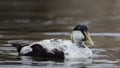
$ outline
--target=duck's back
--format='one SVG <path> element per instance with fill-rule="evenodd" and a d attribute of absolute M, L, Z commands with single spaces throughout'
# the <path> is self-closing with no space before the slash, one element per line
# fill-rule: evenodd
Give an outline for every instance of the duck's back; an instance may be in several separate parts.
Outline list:
<path fill-rule="evenodd" d="M 29 46 L 33 46 L 35 44 L 39 44 L 44 48 L 48 50 L 48 52 L 51 52 L 51 50 L 56 49 L 63 51 L 66 51 L 64 50 L 69 49 L 67 48 L 73 44 L 70 40 L 60 39 L 45 39 L 47 40 L 38 41 L 40 42 L 35 42 L 29 45 Z"/>

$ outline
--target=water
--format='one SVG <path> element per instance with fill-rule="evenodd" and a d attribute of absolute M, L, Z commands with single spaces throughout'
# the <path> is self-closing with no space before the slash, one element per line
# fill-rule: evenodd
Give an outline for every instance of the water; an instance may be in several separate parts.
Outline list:
<path fill-rule="evenodd" d="M 40 6 L 37 1 L 33 2 L 32 1 L 28 2 L 27 1 L 23 2 L 23 1 L 18 2 L 13 0 L 14 1 L 2 1 L 0 2 L 2 6 L 9 6 L 10 9 L 13 9 L 13 12 L 7 8 L 5 8 L 0 7 L 1 11 L 2 9 L 3 11 L 0 12 L 0 40 L 0 68 L 27 68 L 25 67 L 32 68 L 102 68 L 100 67 L 107 68 L 120 68 L 120 21 L 119 6 L 119 2 L 118 0 L 100 1 L 87 1 L 80 0 L 80 5 L 79 4 L 78 0 L 75 0 L 74 2 L 70 0 L 70 2 L 65 1 L 62 7 L 61 4 L 63 1 L 56 2 L 58 1 L 51 2 L 49 0 L 48 3 L 41 1 L 41 6 L 45 6 L 45 9 L 39 13 L 31 10 L 36 10 L 40 11 L 38 7 L 36 6 Z M 92 59 L 75 59 L 63 60 L 45 59 L 36 57 L 22 56 L 18 56 L 17 52 L 15 48 L 6 43 L 6 41 L 11 40 L 29 40 L 36 41 L 40 40 L 53 38 L 70 39 L 69 35 L 70 36 L 72 29 L 76 24 L 84 24 L 88 26 L 90 34 L 91 34 L 94 42 L 95 42 L 95 46 L 91 47 L 89 47 L 93 50 L 94 55 Z M 28 10 L 25 8 L 29 8 L 25 4 L 31 5 Z M 57 5 L 58 3 L 58 7 L 54 7 L 56 3 Z M 49 8 L 45 5 L 51 6 Z M 65 7 L 66 3 L 67 2 L 67 7 L 66 5 Z M 10 4 L 10 3 L 14 3 L 15 4 Z M 77 7 L 78 6 L 81 6 L 79 7 L 81 8 Z M 9 11 L 4 10 L 6 9 Z M 43 16 L 48 16 L 46 17 Z"/>
<path fill-rule="evenodd" d="M 111 32 L 99 32 L 95 31 L 91 28 L 89 29 L 91 32 L 92 37 L 95 43 L 95 45 L 94 47 L 90 47 L 92 50 L 94 54 L 93 58 L 91 59 L 74 59 L 60 60 L 46 59 L 35 57 L 22 56 L 18 56 L 18 55 L 15 48 L 6 43 L 6 41 L 11 40 L 31 40 L 36 41 L 44 39 L 53 38 L 61 38 L 69 39 L 69 37 L 71 33 L 71 28 L 77 23 L 63 23 L 65 24 L 57 23 L 48 23 L 48 21 L 46 25 L 46 23 L 15 23 L 11 24 L 3 29 L 1 29 L 0 34 L 1 34 L 0 36 L 1 40 L 0 38 L 1 45 L 0 48 L 0 68 L 23 68 L 27 67 L 32 68 L 100 68 L 98 67 L 120 68 L 120 54 L 119 56 L 120 49 L 119 44 L 120 37 L 120 33 L 116 31 L 116 32 L 113 33 L 111 29 Z M 88 27 L 95 27 L 93 26 L 89 26 L 93 24 L 89 23 Z M 63 28 L 61 28 L 61 26 L 66 26 Z M 7 25 L 6 22 L 5 25 Z M 99 27 L 98 29 L 100 29 Z M 14 28 L 16 29 L 13 29 Z"/>

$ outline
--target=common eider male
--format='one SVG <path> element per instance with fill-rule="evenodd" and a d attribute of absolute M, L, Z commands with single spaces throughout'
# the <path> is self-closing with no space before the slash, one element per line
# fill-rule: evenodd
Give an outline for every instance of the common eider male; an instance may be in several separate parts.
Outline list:
<path fill-rule="evenodd" d="M 24 42 L 20 43 L 19 41 L 19 43 L 15 41 L 9 41 L 7 42 L 11 44 L 15 47 L 16 47 L 19 54 L 19 55 L 30 56 L 44 57 L 51 58 L 65 59 L 70 58 L 87 58 L 92 57 L 92 51 L 85 45 L 94 45 L 93 41 L 92 40 L 88 31 L 88 28 L 84 25 L 78 25 L 76 26 L 75 26 L 72 32 L 71 36 L 71 40 L 62 39 L 58 39 L 56 38 L 43 40 L 36 42 L 26 42 L 28 43 Z"/>

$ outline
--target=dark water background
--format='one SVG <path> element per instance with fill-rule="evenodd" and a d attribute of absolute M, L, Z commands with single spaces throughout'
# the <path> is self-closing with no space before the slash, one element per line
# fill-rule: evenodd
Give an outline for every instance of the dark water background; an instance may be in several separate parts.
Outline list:
<path fill-rule="evenodd" d="M 27 68 L 25 67 L 32 68 L 102 68 L 100 67 L 107 68 L 120 68 L 120 1 L 118 0 L 67 0 L 19 0 L 0 0 L 0 68 Z M 72 28 L 77 24 L 84 24 L 88 26 L 90 32 L 95 43 L 95 47 L 90 47 L 93 51 L 95 56 L 91 59 L 83 60 L 78 59 L 70 60 L 61 60 L 63 61 L 56 60 L 52 60 L 34 57 L 18 56 L 15 48 L 6 43 L 6 41 L 11 40 L 29 40 L 36 41 L 40 40 L 53 38 L 70 39 L 70 34 L 72 30 Z"/>

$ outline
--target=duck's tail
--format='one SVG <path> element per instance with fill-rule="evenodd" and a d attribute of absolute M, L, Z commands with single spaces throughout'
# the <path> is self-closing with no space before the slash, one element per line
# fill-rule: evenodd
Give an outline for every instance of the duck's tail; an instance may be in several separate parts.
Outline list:
<path fill-rule="evenodd" d="M 20 40 L 11 40 L 6 42 L 8 43 L 6 44 L 9 44 L 17 49 L 18 53 L 20 53 L 21 48 L 30 44 L 34 42 L 32 41 Z"/>

